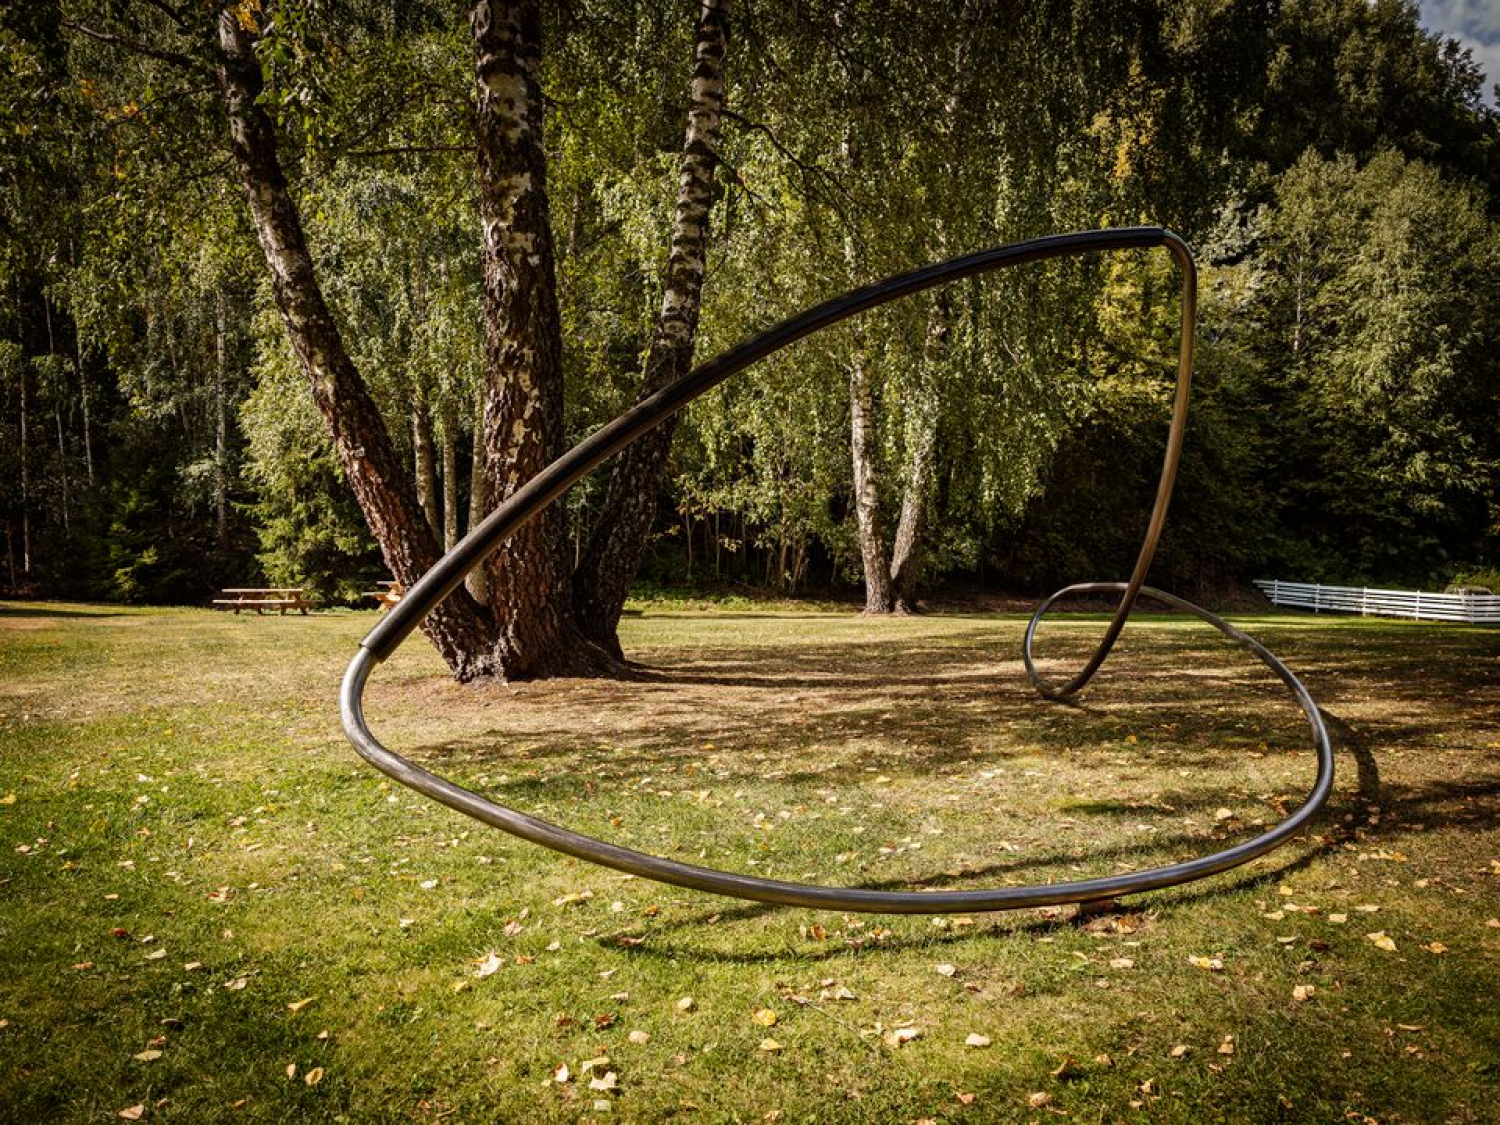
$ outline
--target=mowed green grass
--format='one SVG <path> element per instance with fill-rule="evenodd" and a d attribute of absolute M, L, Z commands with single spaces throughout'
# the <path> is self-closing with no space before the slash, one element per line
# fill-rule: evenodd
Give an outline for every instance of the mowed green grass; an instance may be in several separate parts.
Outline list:
<path fill-rule="evenodd" d="M 623 877 L 486 830 L 387 782 L 356 759 L 339 732 L 334 698 L 343 666 L 374 615 L 250 618 L 200 611 L 0 604 L 0 1121 L 105 1122 L 139 1106 L 142 1121 L 866 1121 L 1479 1122 L 1500 1120 L 1500 631 L 1421 624 L 1270 616 L 1241 622 L 1304 675 L 1339 738 L 1337 791 L 1310 835 L 1247 867 L 1193 886 L 1144 895 L 1092 919 L 1064 910 L 915 918 L 806 912 L 727 900 Z M 1269 673 L 1195 621 L 1139 618 L 1079 707 L 1046 704 L 1028 690 L 1017 658 L 1024 618 L 953 615 L 881 621 L 797 609 L 674 612 L 654 604 L 626 622 L 626 647 L 645 667 L 640 679 L 460 687 L 418 641 L 376 672 L 367 701 L 371 725 L 395 748 L 501 801 L 642 850 L 775 877 L 866 886 L 949 888 L 1067 880 L 1203 854 L 1249 835 L 1300 802 L 1314 774 L 1305 721 Z M 1055 675 L 1084 655 L 1100 620 L 1080 616 L 1045 625 L 1041 648 Z"/>

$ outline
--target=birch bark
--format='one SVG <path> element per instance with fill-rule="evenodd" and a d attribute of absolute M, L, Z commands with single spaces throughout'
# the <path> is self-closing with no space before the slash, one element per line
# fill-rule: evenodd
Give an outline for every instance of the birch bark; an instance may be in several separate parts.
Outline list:
<path fill-rule="evenodd" d="M 679 166 L 679 184 L 662 304 L 637 402 L 686 375 L 692 366 L 710 230 L 713 185 L 718 162 L 719 124 L 725 96 L 725 64 L 729 32 L 730 0 L 702 0 L 695 30 L 695 60 L 683 146 Z M 618 658 L 623 657 L 618 638 L 618 624 L 631 583 L 637 574 L 656 513 L 658 496 L 678 418 L 673 418 L 631 445 L 615 458 L 600 516 L 592 532 L 575 574 L 574 605 L 579 626 L 587 636 Z"/>
<path fill-rule="evenodd" d="M 219 14 L 217 75 L 227 114 L 232 158 L 271 278 L 274 298 L 354 495 L 394 577 L 405 585 L 414 582 L 438 557 L 437 542 L 372 397 L 348 353 L 319 285 L 298 212 L 281 166 L 273 124 L 260 102 L 264 82 L 254 50 L 254 35 L 227 10 Z M 465 593 L 459 590 L 427 618 L 423 628 L 455 675 L 466 680 L 497 671 L 492 659 L 494 628 Z"/>

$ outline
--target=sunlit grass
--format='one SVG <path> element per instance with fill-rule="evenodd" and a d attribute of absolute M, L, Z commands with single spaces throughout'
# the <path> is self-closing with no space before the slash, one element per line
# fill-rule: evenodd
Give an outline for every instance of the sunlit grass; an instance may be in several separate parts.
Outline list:
<path fill-rule="evenodd" d="M 1338 789 L 1314 836 L 1210 883 L 1145 896 L 1092 923 L 1069 910 L 929 919 L 816 913 L 745 904 L 625 878 L 493 833 L 387 783 L 353 757 L 336 728 L 336 683 L 371 614 L 256 619 L 204 612 L 0 605 L 0 1120 L 99 1121 L 141 1104 L 145 1120 L 685 1120 L 886 1121 L 1130 1120 L 1485 1121 L 1500 1093 L 1500 923 L 1500 711 L 1496 630 L 1273 616 L 1244 621 L 1305 677 L 1340 738 Z M 641 850 L 781 878 L 871 886 L 951 888 L 1071 879 L 1201 854 L 1248 835 L 1299 802 L 1313 776 L 1305 724 L 1274 678 L 1198 623 L 1164 616 L 1139 620 L 1080 707 L 1046 705 L 1027 690 L 1017 654 L 1023 618 L 958 615 L 882 621 L 782 606 L 682 610 L 652 602 L 625 627 L 640 679 L 460 687 L 417 642 L 375 673 L 367 704 L 373 727 L 395 748 L 501 801 Z M 1057 671 L 1083 656 L 1101 619 L 1078 616 L 1044 628 L 1042 654 Z M 588 1088 L 610 1070 L 618 1092 Z"/>

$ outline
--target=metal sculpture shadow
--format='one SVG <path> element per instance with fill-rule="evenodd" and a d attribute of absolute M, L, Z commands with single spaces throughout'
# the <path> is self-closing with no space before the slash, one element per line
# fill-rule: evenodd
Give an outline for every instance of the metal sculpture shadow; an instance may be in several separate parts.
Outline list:
<path fill-rule="evenodd" d="M 790 318 L 703 365 L 594 432 L 512 495 L 415 583 L 400 603 L 365 637 L 344 678 L 339 699 L 344 730 L 360 756 L 389 777 L 472 818 L 553 850 L 649 879 L 739 898 L 818 909 L 915 914 L 1012 909 L 1098 900 L 1180 884 L 1222 872 L 1271 851 L 1298 833 L 1324 804 L 1333 784 L 1333 752 L 1319 709 L 1297 677 L 1260 643 L 1197 604 L 1144 585 L 1164 524 L 1181 454 L 1187 418 L 1196 318 L 1196 271 L 1190 249 L 1178 236 L 1155 226 L 1069 233 L 1025 241 L 958 258 L 863 287 Z M 864 311 L 958 279 L 1062 256 L 1160 247 L 1169 250 L 1182 275 L 1179 361 L 1164 461 L 1144 539 L 1129 581 L 1068 586 L 1042 602 L 1026 627 L 1023 650 L 1027 674 L 1040 695 L 1051 700 L 1068 700 L 1088 684 L 1107 658 L 1141 594 L 1202 619 L 1263 662 L 1287 687 L 1308 719 L 1317 760 L 1316 779 L 1304 803 L 1273 828 L 1238 845 L 1195 859 L 1135 872 L 1063 883 L 957 891 L 894 891 L 832 887 L 755 877 L 669 860 L 598 840 L 496 803 L 416 765 L 382 745 L 365 723 L 362 696 L 370 674 L 495 548 L 593 468 L 731 376 L 800 339 Z M 1119 603 L 1096 649 L 1081 669 L 1063 684 L 1048 683 L 1039 673 L 1031 653 L 1038 624 L 1058 599 L 1076 594 L 1120 594 Z"/>

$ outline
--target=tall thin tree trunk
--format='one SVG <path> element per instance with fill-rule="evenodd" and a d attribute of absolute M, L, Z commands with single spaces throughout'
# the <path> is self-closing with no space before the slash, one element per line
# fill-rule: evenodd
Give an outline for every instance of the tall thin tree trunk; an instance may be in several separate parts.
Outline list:
<path fill-rule="evenodd" d="M 70 532 L 70 499 L 65 435 L 61 414 L 61 405 L 65 388 L 57 354 L 50 300 L 44 291 L 43 296 L 44 315 L 48 339 L 48 355 L 52 363 L 52 369 L 59 382 L 53 389 L 53 403 L 58 445 L 61 510 L 63 532 L 66 539 Z"/>
<path fill-rule="evenodd" d="M 437 543 L 377 407 L 350 356 L 322 294 L 297 210 L 280 164 L 273 123 L 259 100 L 264 83 L 252 33 L 240 24 L 245 8 L 219 13 L 219 81 L 228 118 L 232 154 L 256 234 L 271 275 L 273 295 L 349 483 L 394 578 L 412 584 L 438 557 Z M 425 619 L 423 628 L 455 675 L 463 680 L 504 670 L 495 661 L 495 628 L 463 591 L 456 591 Z"/>
<path fill-rule="evenodd" d="M 683 147 L 679 164 L 679 185 L 661 309 L 637 401 L 684 377 L 692 366 L 710 229 L 713 182 L 718 163 L 718 130 L 725 93 L 725 59 L 728 45 L 730 0 L 701 0 L 695 32 L 695 62 Z M 678 418 L 674 417 L 632 444 L 615 458 L 601 511 L 575 576 L 575 607 L 580 628 L 603 648 L 621 657 L 618 626 L 630 585 L 639 569 L 656 512 L 659 493 Z"/>
<path fill-rule="evenodd" d="M 80 389 L 80 399 L 83 443 L 87 478 L 91 488 L 96 482 L 91 429 L 89 386 L 85 368 L 85 348 L 83 327 L 75 309 L 73 315 L 75 338 L 75 357 Z M 69 262 L 76 267 L 76 252 L 74 242 L 69 239 Z"/>
<path fill-rule="evenodd" d="M 29 447 L 29 404 L 27 374 L 27 364 L 23 362 L 19 370 L 19 446 L 21 481 L 22 565 L 23 575 L 29 580 L 32 570 L 30 510 L 31 506 L 31 489 Z"/>
<path fill-rule="evenodd" d="M 921 569 L 921 541 L 924 534 L 936 442 L 939 415 L 936 380 L 947 350 L 951 309 L 945 290 L 932 298 L 920 378 L 909 396 L 907 436 L 907 471 L 901 511 L 892 550 L 891 573 L 896 612 L 913 613 L 917 611 L 917 586 Z"/>
<path fill-rule="evenodd" d="M 540 75 L 542 40 L 539 0 L 479 0 L 471 10 L 478 102 L 476 116 L 482 247 L 485 366 L 488 392 L 483 433 L 494 502 L 502 503 L 560 453 L 563 433 L 563 383 L 561 329 L 546 184 Z M 489 559 L 488 603 L 500 627 L 499 654 L 507 677 L 529 677 L 618 667 L 581 635 L 574 621 L 561 513 L 555 505 L 507 540 Z"/>
<path fill-rule="evenodd" d="M 443 393 L 440 404 L 440 425 L 441 475 L 444 551 L 451 550 L 461 536 L 459 502 L 457 455 L 457 420 L 450 393 Z"/>
<path fill-rule="evenodd" d="M 410 414 L 413 467 L 418 499 L 429 526 L 436 535 L 441 526 L 434 446 L 432 412 L 425 393 L 419 386 L 413 391 Z"/>
<path fill-rule="evenodd" d="M 228 546 L 228 476 L 227 309 L 223 292 L 220 288 L 216 293 L 215 324 L 215 372 L 214 395 L 215 419 L 215 457 L 216 542 L 221 551 Z"/>
<path fill-rule="evenodd" d="M 850 385 L 851 453 L 855 514 L 865 582 L 865 612 L 871 614 L 890 613 L 894 605 L 879 499 L 879 473 L 874 446 L 874 413 L 872 392 L 863 349 L 857 338 L 850 361 Z"/>
<path fill-rule="evenodd" d="M 472 531 L 489 513 L 491 509 L 484 437 L 484 394 L 480 389 L 476 393 L 473 420 L 473 439 L 470 472 L 470 487 L 467 531 Z M 466 580 L 466 586 L 474 600 L 483 607 L 488 604 L 487 568 L 482 566 L 471 571 Z"/>

